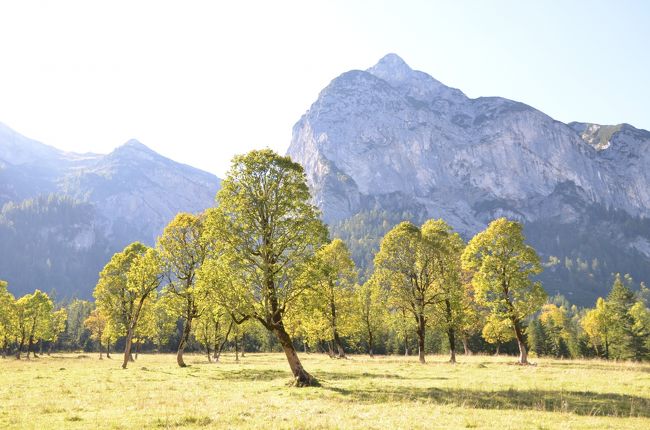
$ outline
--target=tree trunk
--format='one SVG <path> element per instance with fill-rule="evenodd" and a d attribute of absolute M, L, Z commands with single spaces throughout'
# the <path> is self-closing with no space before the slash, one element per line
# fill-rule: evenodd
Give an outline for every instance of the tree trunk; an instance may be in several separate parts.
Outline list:
<path fill-rule="evenodd" d="M 241 357 L 244 358 L 245 356 L 245 333 L 242 333 L 240 347 L 241 345 Z"/>
<path fill-rule="evenodd" d="M 212 361 L 211 351 L 210 349 L 209 342 L 206 342 L 206 347 L 207 357 L 210 364 Z"/>
<path fill-rule="evenodd" d="M 456 363 L 455 346 L 455 332 L 453 328 L 454 327 L 449 327 L 447 332 L 448 336 L 448 340 L 450 345 L 450 358 L 449 362 L 452 363 Z"/>
<path fill-rule="evenodd" d="M 448 329 L 447 332 L 450 350 L 450 358 L 449 363 L 456 363 L 455 350 L 455 333 L 453 325 L 453 314 L 450 300 L 445 298 L 445 310 Z"/>
<path fill-rule="evenodd" d="M 334 341 L 337 348 L 338 353 L 337 358 L 346 358 L 345 352 L 337 330 L 337 318 L 336 307 L 333 299 L 330 303 L 330 309 L 332 317 L 332 332 Z"/>
<path fill-rule="evenodd" d="M 469 347 L 469 343 L 468 340 L 467 335 L 463 334 L 462 337 L 462 341 L 465 355 L 469 356 L 474 355 Z"/>
<path fill-rule="evenodd" d="M 409 356 L 408 336 L 406 333 L 404 336 L 404 345 L 405 351 L 404 355 L 407 356 Z"/>
<path fill-rule="evenodd" d="M 146 296 L 140 298 L 139 302 L 134 315 L 133 315 L 128 327 L 125 345 L 124 355 L 122 367 L 124 369 L 126 369 L 129 361 L 133 361 L 133 358 L 131 354 L 132 341 L 135 329 L 143 304 L 147 297 Z"/>
<path fill-rule="evenodd" d="M 139 338 L 138 339 L 136 342 L 135 360 L 136 359 L 137 361 L 138 357 L 141 344 L 141 342 Z"/>
<path fill-rule="evenodd" d="M 340 338 L 337 331 L 335 329 L 334 331 L 334 340 L 337 347 L 338 353 L 338 358 L 347 358 L 347 357 Z"/>
<path fill-rule="evenodd" d="M 189 338 L 191 331 L 191 326 L 192 320 L 191 315 L 186 321 L 185 326 L 184 324 L 183 334 L 179 343 L 177 354 L 177 364 L 181 367 L 187 367 L 186 363 L 184 362 L 183 357 L 184 350 Z"/>
<path fill-rule="evenodd" d="M 102 343 L 100 339 L 99 341 L 99 359 L 102 360 L 103 358 Z"/>
<path fill-rule="evenodd" d="M 369 356 L 372 358 L 374 358 L 373 347 L 373 337 L 372 332 L 369 328 L 368 331 L 368 348 Z"/>
<path fill-rule="evenodd" d="M 30 357 L 30 352 L 32 351 L 33 341 L 33 336 L 30 336 L 29 339 L 27 349 L 27 357 L 28 361 Z M 35 352 L 34 355 L 35 357 Z"/>
<path fill-rule="evenodd" d="M 290 337 L 281 322 L 275 324 L 273 331 L 281 345 L 285 353 L 295 381 L 294 384 L 298 387 L 319 385 L 318 384 L 317 380 L 304 369 L 300 361 L 293 345 Z"/>
<path fill-rule="evenodd" d="M 239 351 L 238 336 L 235 336 L 234 340 L 235 352 L 236 356 L 235 357 L 235 361 L 238 362 L 239 362 Z"/>
<path fill-rule="evenodd" d="M 133 333 L 133 328 L 134 324 L 131 324 L 128 329 L 125 344 L 124 356 L 123 360 L 122 369 L 126 369 L 129 361 L 133 361 L 132 357 L 131 352 Z"/>
<path fill-rule="evenodd" d="M 22 347 L 23 349 L 24 343 L 24 339 L 25 341 L 24 335 L 22 336 L 18 346 L 16 357 L 19 361 L 21 359 Z"/>
<path fill-rule="evenodd" d="M 327 341 L 328 350 L 328 354 L 330 358 L 333 358 L 335 356 L 333 348 L 332 343 L 331 341 Z"/>
<path fill-rule="evenodd" d="M 512 322 L 514 327 L 516 337 L 520 353 L 519 358 L 519 364 L 526 365 L 528 364 L 527 356 L 528 356 L 527 350 L 523 333 L 519 320 L 516 318 L 512 318 Z"/>
<path fill-rule="evenodd" d="M 110 341 L 111 340 L 107 341 L 106 351 L 106 355 L 107 359 L 109 359 L 111 358 L 110 353 Z"/>
<path fill-rule="evenodd" d="M 419 315 L 417 319 L 418 327 L 417 331 L 418 339 L 418 346 L 419 362 L 423 364 L 425 363 L 425 319 L 423 315 Z"/>
<path fill-rule="evenodd" d="M 500 343 L 497 343 L 496 345 L 496 349 L 495 356 L 499 356 L 500 348 Z"/>
<path fill-rule="evenodd" d="M 228 340 L 229 335 L 234 324 L 234 321 L 231 321 L 229 327 L 223 340 L 217 349 L 215 349 L 214 356 L 215 361 L 219 363 L 220 355 L 224 347 Z"/>

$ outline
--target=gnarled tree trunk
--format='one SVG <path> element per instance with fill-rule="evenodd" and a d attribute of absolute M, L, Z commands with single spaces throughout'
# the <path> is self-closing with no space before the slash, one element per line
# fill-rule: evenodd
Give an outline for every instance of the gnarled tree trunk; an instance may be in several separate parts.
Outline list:
<path fill-rule="evenodd" d="M 191 331 L 191 327 L 192 319 L 190 316 L 186 321 L 185 326 L 184 324 L 183 334 L 179 343 L 177 354 L 177 364 L 181 367 L 185 367 L 187 366 L 183 359 L 183 355 L 185 347 L 188 341 Z"/>
<path fill-rule="evenodd" d="M 523 330 L 522 330 L 520 321 L 516 318 L 513 317 L 512 320 L 519 349 L 520 353 L 519 358 L 519 364 L 526 365 L 528 364 L 527 355 L 528 357 L 527 349 L 525 343 L 525 339 L 523 334 Z"/>
<path fill-rule="evenodd" d="M 274 324 L 273 330 L 284 351 L 291 369 L 295 381 L 295 385 L 299 387 L 318 385 L 317 380 L 304 369 L 299 359 L 291 340 L 282 323 L 282 322 Z"/>
<path fill-rule="evenodd" d="M 127 332 L 123 361 L 122 368 L 126 369 L 129 361 L 134 361 L 131 353 L 132 343 L 136 325 L 143 305 L 147 297 L 146 296 L 140 298 L 135 312 L 129 324 Z"/>
<path fill-rule="evenodd" d="M 122 367 L 124 369 L 126 369 L 129 361 L 133 361 L 133 359 L 131 353 L 132 342 L 133 334 L 133 325 L 135 324 L 131 324 L 127 332 L 127 336 L 126 337 L 124 355 Z"/>

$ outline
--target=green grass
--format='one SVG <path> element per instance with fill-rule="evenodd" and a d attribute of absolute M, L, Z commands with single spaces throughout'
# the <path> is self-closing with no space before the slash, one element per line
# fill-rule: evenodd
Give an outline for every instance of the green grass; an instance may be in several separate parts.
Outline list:
<path fill-rule="evenodd" d="M 143 355 L 126 370 L 121 370 L 119 358 L 98 360 L 95 355 L 66 354 L 20 361 L 10 358 L 0 360 L 0 428 L 103 428 L 289 428 L 458 428 L 523 429 L 590 428 L 633 429 L 650 428 L 650 364 L 616 363 L 593 361 L 538 360 L 537 366 L 522 367 L 513 364 L 513 357 L 459 356 L 460 364 L 448 365 L 444 356 L 430 356 L 426 365 L 417 364 L 417 358 L 352 356 L 349 360 L 334 360 L 322 355 L 301 355 L 305 366 L 323 385 L 318 388 L 292 388 L 287 386 L 291 376 L 282 354 L 249 354 L 239 363 L 235 363 L 232 356 L 225 356 L 222 363 L 210 365 L 203 356 L 189 355 L 189 368 L 178 369 L 173 355 Z"/>

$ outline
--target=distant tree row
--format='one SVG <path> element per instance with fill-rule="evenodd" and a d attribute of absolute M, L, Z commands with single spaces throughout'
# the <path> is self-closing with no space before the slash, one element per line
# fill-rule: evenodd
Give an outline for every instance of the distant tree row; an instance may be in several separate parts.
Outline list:
<path fill-rule="evenodd" d="M 136 358 L 141 347 L 161 349 L 165 344 L 175 344 L 178 366 L 185 367 L 184 351 L 200 347 L 210 360 L 218 361 L 224 347 L 233 349 L 238 359 L 247 350 L 283 350 L 298 387 L 318 383 L 303 366 L 296 350 L 328 352 L 332 357 L 345 358 L 348 352 L 409 354 L 415 347 L 423 364 L 427 353 L 447 349 L 453 363 L 460 345 L 465 354 L 517 349 L 520 364 L 528 364 L 529 350 L 538 356 L 572 357 L 587 356 L 641 360 L 647 358 L 650 323 L 646 290 L 633 294 L 629 279 L 617 277 L 609 297 L 599 300 L 595 309 L 580 311 L 556 298 L 549 301 L 537 277 L 543 269 L 536 251 L 525 242 L 521 224 L 500 217 L 466 243 L 444 220 L 429 220 L 418 226 L 406 220 L 387 231 L 373 260 L 373 270 L 362 283 L 347 245 L 340 239 L 329 240 L 327 230 L 311 200 L 301 166 L 267 149 L 236 157 L 217 197 L 218 206 L 198 215 L 180 213 L 168 224 L 154 248 L 135 242 L 113 256 L 101 272 L 94 292 L 95 304 L 75 300 L 64 310 L 54 312 L 48 298 L 38 324 L 22 329 L 13 310 L 25 297 L 16 301 L 5 291 L 0 297 L 0 338 L 19 351 L 32 350 L 35 343 L 53 345 L 59 333 L 70 343 L 94 342 L 102 352 L 119 343 L 123 351 L 123 367 Z M 28 297 L 44 295 L 38 291 Z"/>
<path fill-rule="evenodd" d="M 539 356 L 548 356 L 561 358 L 598 357 L 606 359 L 643 360 L 650 359 L 650 311 L 648 307 L 650 291 L 641 283 L 639 291 L 635 293 L 632 288 L 633 282 L 630 276 L 617 274 L 607 298 L 599 298 L 594 308 L 582 309 L 572 306 L 562 297 L 558 297 L 543 306 L 542 311 L 530 322 L 528 330 L 528 341 L 533 351 Z"/>
<path fill-rule="evenodd" d="M 37 356 L 37 348 L 41 355 L 44 351 L 49 353 L 52 345 L 56 343 L 58 337 L 65 329 L 67 314 L 65 309 L 54 310 L 54 306 L 48 295 L 38 290 L 17 299 L 10 293 L 6 282 L 0 280 L 0 352 L 4 358 L 11 350 L 15 350 L 16 358 L 20 359 L 24 351 L 27 359 Z"/>

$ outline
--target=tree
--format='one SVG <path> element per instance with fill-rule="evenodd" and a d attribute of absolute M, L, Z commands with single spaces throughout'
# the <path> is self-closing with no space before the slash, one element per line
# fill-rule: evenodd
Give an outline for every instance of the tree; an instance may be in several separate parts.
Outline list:
<path fill-rule="evenodd" d="M 205 349 L 209 363 L 213 359 L 218 363 L 223 349 L 228 340 L 229 336 L 233 329 L 235 323 L 227 312 L 218 305 L 208 307 L 198 318 L 194 331 L 195 338 L 202 344 Z"/>
<path fill-rule="evenodd" d="M 617 274 L 611 290 L 607 298 L 607 302 L 611 315 L 611 335 L 610 352 L 614 358 L 624 359 L 641 360 L 648 354 L 645 345 L 648 334 L 643 329 L 642 325 L 636 324 L 632 310 L 637 301 L 636 297 L 628 285 L 632 282 L 631 278 L 626 277 L 625 282 L 621 276 Z"/>
<path fill-rule="evenodd" d="M 156 347 L 158 351 L 169 342 L 170 338 L 176 330 L 177 318 L 170 308 L 165 299 L 165 297 L 161 297 L 152 304 L 152 308 L 148 315 L 152 316 L 148 322 L 149 326 L 147 331 L 149 334 L 148 336 Z"/>
<path fill-rule="evenodd" d="M 484 327 L 483 326 L 482 334 L 483 338 L 489 343 L 496 344 L 496 350 L 495 355 L 499 356 L 500 345 L 513 339 L 513 332 L 510 320 L 506 319 L 500 318 L 493 314 L 489 316 Z"/>
<path fill-rule="evenodd" d="M 352 334 L 355 330 L 354 295 L 354 289 L 357 277 L 356 269 L 349 252 L 342 240 L 336 239 L 318 250 L 308 275 L 305 281 L 313 285 L 311 292 L 308 296 L 310 303 L 310 316 L 303 324 L 307 323 L 307 321 L 316 322 L 323 320 L 327 329 L 326 333 L 322 333 L 319 340 L 333 340 L 337 350 L 338 359 L 347 357 L 340 337 Z"/>
<path fill-rule="evenodd" d="M 587 335 L 590 342 L 595 350 L 597 355 L 602 356 L 606 359 L 609 359 L 610 332 L 612 323 L 612 317 L 611 312 L 605 300 L 601 296 L 597 300 L 596 307 L 587 311 L 581 321 L 581 326 Z"/>
<path fill-rule="evenodd" d="M 473 355 L 469 345 L 469 338 L 474 335 L 480 333 L 485 323 L 485 311 L 476 303 L 474 288 L 471 282 L 471 274 L 463 270 L 462 275 L 464 293 L 462 299 L 462 317 L 460 321 L 459 331 L 461 335 L 465 355 Z"/>
<path fill-rule="evenodd" d="M 473 272 L 472 282 L 475 288 L 477 302 L 489 308 L 492 318 L 507 319 L 513 328 L 520 352 L 519 364 L 527 364 L 527 351 L 524 336 L 524 320 L 538 310 L 546 300 L 546 294 L 539 282 L 534 282 L 531 277 L 540 273 L 542 269 L 538 255 L 533 248 L 525 244 L 521 224 L 504 218 L 500 218 L 491 222 L 487 228 L 471 239 L 462 256 L 463 269 Z"/>
<path fill-rule="evenodd" d="M 569 358 L 577 355 L 577 334 L 572 321 L 569 317 L 565 306 L 558 306 L 552 303 L 548 303 L 543 306 L 539 318 L 548 347 L 547 351 L 559 358 Z"/>
<path fill-rule="evenodd" d="M 35 292 L 24 296 L 17 300 L 16 304 L 17 326 L 20 339 L 17 354 L 19 360 L 25 341 L 28 341 L 27 355 L 28 360 L 31 351 L 36 356 L 35 352 L 32 348 L 35 340 L 39 339 L 43 334 L 47 326 L 53 307 L 52 302 L 47 295 L 39 290 L 35 290 Z"/>
<path fill-rule="evenodd" d="M 539 357 L 546 355 L 548 350 L 547 348 L 548 340 L 544 327 L 543 323 L 538 319 L 533 319 L 528 326 L 526 330 L 529 350 L 532 351 Z"/>
<path fill-rule="evenodd" d="M 372 277 L 356 289 L 356 295 L 357 307 L 360 317 L 362 335 L 365 339 L 370 357 L 374 356 L 375 343 L 379 333 L 384 329 L 387 323 L 387 291 L 382 288 L 375 278 Z"/>
<path fill-rule="evenodd" d="M 462 326 L 465 319 L 472 315 L 466 315 L 469 307 L 467 292 L 464 288 L 460 258 L 464 248 L 464 242 L 458 234 L 454 233 L 451 227 L 441 219 L 425 221 L 421 229 L 423 238 L 426 242 L 431 261 L 430 268 L 431 273 L 430 278 L 433 283 L 439 299 L 434 304 L 433 309 L 442 328 L 446 332 L 450 350 L 450 363 L 456 363 L 455 353 L 456 333 Z"/>
<path fill-rule="evenodd" d="M 17 331 L 16 310 L 16 304 L 14 296 L 8 291 L 8 285 L 6 281 L 0 280 L 0 349 L 2 357 L 4 358 L 8 352 L 9 344 L 9 338 Z"/>
<path fill-rule="evenodd" d="M 198 306 L 203 302 L 196 296 L 196 273 L 203 263 L 208 251 L 207 244 L 203 238 L 204 222 L 204 217 L 180 212 L 165 228 L 158 242 L 159 253 L 164 266 L 168 283 L 163 292 L 170 297 L 169 302 L 177 315 L 181 317 L 184 321 L 182 334 L 177 351 L 177 362 L 180 367 L 186 367 L 183 357 L 183 353 L 188 342 L 192 329 L 192 321 L 202 313 Z"/>
<path fill-rule="evenodd" d="M 76 349 L 85 348 L 90 335 L 89 331 L 84 324 L 84 322 L 95 308 L 95 304 L 92 302 L 84 300 L 74 299 L 66 306 L 67 312 L 67 322 L 65 332 L 63 338 L 65 342 L 65 347 L 72 349 Z"/>
<path fill-rule="evenodd" d="M 90 314 L 84 321 L 84 327 L 90 331 L 91 335 L 91 339 L 97 341 L 99 346 L 99 359 L 102 359 L 102 343 L 107 324 L 107 320 L 106 318 L 99 309 L 94 309 Z"/>
<path fill-rule="evenodd" d="M 634 304 L 630 310 L 630 313 L 634 320 L 633 330 L 637 335 L 637 348 L 639 351 L 639 356 L 647 358 L 650 350 L 650 311 L 643 300 L 639 300 Z"/>
<path fill-rule="evenodd" d="M 309 202 L 310 196 L 303 170 L 300 165 L 267 149 L 248 153 L 234 158 L 232 166 L 217 196 L 218 208 L 210 213 L 209 237 L 213 246 L 222 249 L 208 271 L 212 273 L 212 284 L 220 299 L 232 313 L 238 323 L 251 318 L 258 321 L 276 336 L 285 353 L 297 386 L 311 385 L 317 382 L 302 366 L 284 323 L 285 316 L 295 310 L 296 301 L 308 288 L 299 280 L 315 252 L 326 240 L 327 232 L 319 217 L 319 211 Z"/>
<path fill-rule="evenodd" d="M 418 227 L 409 222 L 402 222 L 396 226 L 385 235 L 381 242 L 380 249 L 374 260 L 376 280 L 387 287 L 394 306 L 407 312 L 415 319 L 418 341 L 419 361 L 425 364 L 425 339 L 427 322 L 432 307 L 439 298 L 439 293 L 432 282 L 431 275 L 431 255 L 428 251 L 427 246 Z"/>
<path fill-rule="evenodd" d="M 144 305 L 154 295 L 162 280 L 162 274 L 160 268 L 160 262 L 156 251 L 138 242 L 134 242 L 126 247 L 123 251 L 115 254 L 100 273 L 99 280 L 94 292 L 98 308 L 106 315 L 112 333 L 121 333 L 126 335 L 124 358 L 122 368 L 126 369 L 128 362 L 131 358 L 131 347 L 137 324 Z"/>
<path fill-rule="evenodd" d="M 53 346 L 58 340 L 61 333 L 65 332 L 68 316 L 66 308 L 62 308 L 51 313 L 46 320 L 43 330 L 40 337 L 41 353 L 42 353 L 43 342 L 49 342 L 48 353 L 49 354 Z"/>

